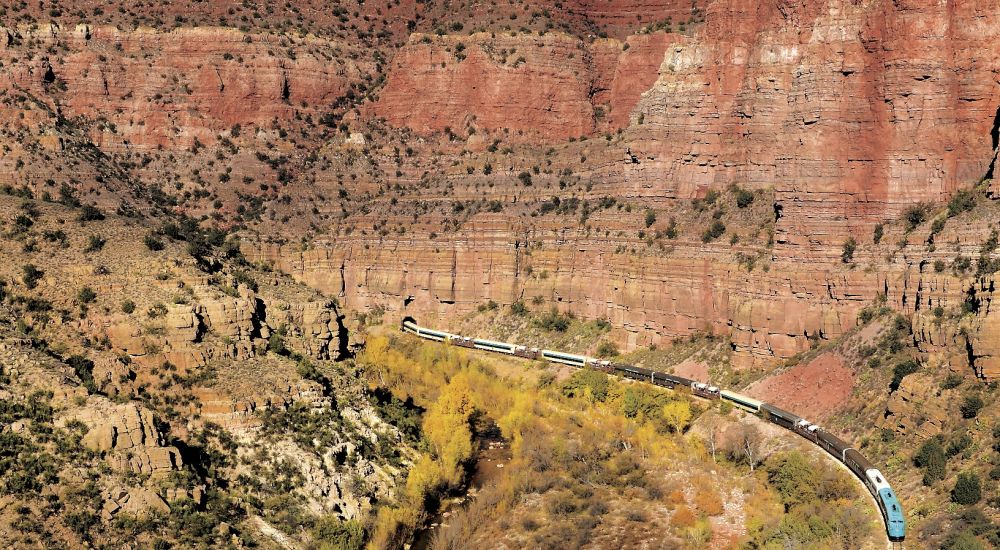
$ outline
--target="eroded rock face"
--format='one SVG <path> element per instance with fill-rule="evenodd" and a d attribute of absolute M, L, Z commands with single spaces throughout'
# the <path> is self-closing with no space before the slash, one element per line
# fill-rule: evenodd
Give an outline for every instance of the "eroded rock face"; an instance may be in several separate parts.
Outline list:
<path fill-rule="evenodd" d="M 939 201 L 982 178 L 995 158 L 1000 88 L 998 0 L 952 5 L 919 0 L 902 3 L 804 2 L 764 3 L 741 0 L 720 0 L 705 7 L 704 20 L 682 31 L 593 39 L 582 34 L 502 32 L 436 36 L 414 34 L 382 61 L 330 38 L 265 36 L 215 28 L 128 31 L 93 26 L 9 28 L 0 37 L 3 64 L 1 86 L 31 90 L 41 97 L 62 83 L 70 92 L 59 108 L 63 116 L 110 117 L 87 130 L 103 152 L 164 147 L 164 155 L 212 142 L 239 122 L 282 155 L 303 156 L 314 146 L 335 169 L 302 167 L 303 188 L 331 194 L 370 195 L 364 216 L 350 214 L 350 222 L 373 227 L 411 202 L 496 199 L 517 212 L 481 212 L 444 240 L 430 236 L 443 227 L 377 236 L 355 232 L 310 243 L 305 253 L 295 247 L 252 246 L 249 255 L 269 261 L 358 310 L 381 306 L 437 320 L 468 312 L 489 298 L 504 303 L 535 296 L 585 317 L 607 317 L 624 350 L 706 330 L 730 336 L 739 366 L 769 364 L 807 349 L 811 338 L 833 338 L 852 326 L 861 306 L 883 293 L 898 310 L 914 314 L 929 294 L 952 305 L 966 280 L 930 272 L 920 263 L 954 255 L 917 252 L 922 235 L 913 235 L 900 258 L 886 245 L 870 257 L 871 269 L 846 269 L 838 259 L 848 236 L 870 244 L 873 226 L 918 202 Z M 530 191 L 515 175 L 547 160 L 547 151 L 521 165 L 488 147 L 497 136 L 512 144 L 525 143 L 573 157 L 572 174 L 586 184 L 572 189 L 582 201 L 614 196 L 638 206 L 685 209 L 692 199 L 734 184 L 767 191 L 774 213 L 772 247 L 756 242 L 770 270 L 747 272 L 738 262 L 739 246 L 688 239 L 669 243 L 670 251 L 646 253 L 633 225 L 626 236 L 592 234 L 579 223 L 526 220 L 525 202 L 556 194 L 560 174 L 540 174 Z M 215 353 L 250 358 L 257 325 L 240 298 L 171 312 L 163 352 L 182 368 L 202 364 Z M 281 140 L 272 123 L 318 117 L 377 66 L 386 69 L 377 99 L 351 112 L 335 140 L 318 124 L 298 127 L 309 145 Z M 474 157 L 457 177 L 442 167 L 394 165 L 382 135 L 364 126 L 372 117 L 413 130 L 430 144 L 423 153 Z M 644 22 L 675 14 L 674 31 L 689 7 L 675 2 L 581 2 L 565 9 L 618 24 L 635 15 Z M 139 357 L 148 337 L 133 326 L 108 327 L 116 345 Z M 972 337 L 970 345 L 978 373 L 998 373 L 989 337 Z M 218 325 L 231 341 L 227 349 L 199 345 L 195 320 Z M 25 129 L 46 120 L 45 108 L 0 113 L 0 119 Z M 316 358 L 331 354 L 321 314 L 308 348 Z M 24 56 L 26 40 L 65 48 L 65 55 Z M 966 344 L 926 327 L 927 346 L 948 339 L 952 357 Z M 364 156 L 373 170 L 345 178 L 335 173 Z M 437 177 L 460 182 L 448 194 L 416 184 Z M 984 235 L 971 230 L 958 236 L 964 251 Z M 347 207 L 317 198 L 317 213 Z M 65 146 L 54 134 L 41 147 L 54 152 Z M 447 128 L 457 134 L 454 142 L 431 134 Z M 279 326 L 267 318 L 259 324 L 260 335 Z M 407 188 L 399 197 L 377 194 L 391 187 Z M 591 137 L 584 147 L 568 141 L 585 133 Z M 984 315 L 978 326 L 988 335 L 993 322 Z M 495 162 L 493 174 L 479 177 L 486 162 Z M 323 230 L 341 230 L 329 217 Z M 528 266 L 548 277 L 528 277 Z M 399 225 L 416 224 L 400 214 Z"/>
<path fill-rule="evenodd" d="M 227 28 L 179 28 L 167 31 L 142 28 L 127 30 L 82 24 L 72 29 L 45 24 L 30 28 L 7 28 L 1 32 L 9 44 L 16 35 L 22 41 L 37 40 L 66 48 L 68 54 L 7 64 L 0 71 L 0 88 L 17 87 L 35 91 L 58 80 L 73 92 L 62 107 L 64 115 L 103 118 L 115 126 L 113 131 L 105 125 L 93 131 L 91 139 L 105 150 L 154 149 L 158 146 L 189 147 L 197 140 L 204 144 L 215 142 L 217 134 L 239 124 L 257 123 L 263 126 L 304 112 L 319 117 L 321 108 L 346 94 L 349 84 L 372 65 L 342 56 L 332 63 L 318 52 L 322 50 L 350 50 L 352 45 L 309 36 L 293 44 L 268 34 L 249 34 Z M 291 47 L 297 55 L 287 55 Z"/>
<path fill-rule="evenodd" d="M 631 37 L 624 43 L 609 38 L 589 44 L 565 35 L 549 34 L 540 37 L 479 33 L 468 36 L 435 37 L 415 34 L 394 58 L 387 83 L 372 108 L 375 115 L 383 117 L 392 124 L 425 133 L 449 129 L 462 136 L 466 126 L 491 129 L 507 129 L 515 133 L 515 140 L 557 140 L 588 135 L 598 128 L 620 129 L 629 123 L 628 116 L 642 92 L 650 87 L 671 37 L 660 32 L 649 35 Z"/>
<path fill-rule="evenodd" d="M 893 429 L 904 434 L 916 433 L 925 438 L 940 432 L 949 416 L 948 403 L 956 398 L 953 390 L 941 390 L 938 378 L 930 374 L 918 373 L 907 376 L 903 379 L 900 386 L 887 403 L 885 418 L 882 422 L 882 427 Z"/>
<path fill-rule="evenodd" d="M 118 471 L 140 474 L 163 475 L 170 471 L 179 469 L 182 464 L 180 453 L 175 447 L 165 445 L 163 436 L 156 427 L 153 415 L 150 411 L 133 403 L 118 405 L 102 402 L 98 409 L 84 411 L 77 419 L 87 425 L 89 429 L 83 440 L 83 444 L 92 450 L 102 453 L 109 464 Z"/>

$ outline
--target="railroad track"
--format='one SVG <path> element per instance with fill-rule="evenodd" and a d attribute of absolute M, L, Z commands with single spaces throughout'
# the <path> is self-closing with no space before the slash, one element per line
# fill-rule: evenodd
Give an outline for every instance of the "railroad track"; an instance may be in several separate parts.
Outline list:
<path fill-rule="evenodd" d="M 401 323 L 401 331 L 429 340 L 447 344 L 528 359 L 542 360 L 582 368 L 591 368 L 677 391 L 688 392 L 702 399 L 727 401 L 740 408 L 803 437 L 821 448 L 844 465 L 859 478 L 874 498 L 879 508 L 892 549 L 902 549 L 905 536 L 905 516 L 899 499 L 883 474 L 866 457 L 837 436 L 804 418 L 770 404 L 698 381 L 640 367 L 557 351 L 534 348 L 503 342 L 473 338 L 419 326 L 412 317 L 405 317 Z"/>

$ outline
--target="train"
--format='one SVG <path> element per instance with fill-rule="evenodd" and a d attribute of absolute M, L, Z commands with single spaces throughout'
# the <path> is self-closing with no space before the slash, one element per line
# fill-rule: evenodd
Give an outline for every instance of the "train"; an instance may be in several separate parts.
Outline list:
<path fill-rule="evenodd" d="M 905 540 L 905 516 L 901 503 L 886 478 L 875 465 L 849 444 L 827 430 L 795 414 L 768 403 L 734 392 L 691 379 L 631 365 L 574 354 L 464 336 L 422 327 L 411 317 L 405 317 L 401 322 L 401 331 L 426 339 L 466 348 L 493 352 L 526 359 L 541 360 L 582 368 L 590 368 L 673 390 L 683 390 L 706 400 L 722 400 L 778 426 L 797 434 L 818 446 L 844 465 L 861 480 L 874 498 L 880 510 L 889 540 L 895 544 Z"/>

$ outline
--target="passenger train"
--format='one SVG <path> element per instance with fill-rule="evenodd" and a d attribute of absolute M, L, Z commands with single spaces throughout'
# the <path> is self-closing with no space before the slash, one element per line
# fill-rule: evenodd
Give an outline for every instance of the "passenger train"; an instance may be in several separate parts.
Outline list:
<path fill-rule="evenodd" d="M 591 368 L 671 389 L 685 391 L 702 398 L 712 400 L 724 400 L 744 410 L 757 415 L 768 421 L 802 436 L 820 447 L 849 468 L 866 486 L 877 502 L 884 520 L 889 540 L 893 542 L 903 542 L 905 535 L 905 520 L 901 504 L 885 477 L 872 463 L 847 443 L 831 433 L 801 417 L 770 404 L 736 393 L 690 379 L 626 364 L 621 364 L 580 355 L 528 347 L 503 342 L 467 337 L 418 326 L 413 318 L 405 317 L 401 324 L 402 331 L 427 339 L 467 348 L 501 353 L 522 358 L 543 360 L 583 368 Z"/>

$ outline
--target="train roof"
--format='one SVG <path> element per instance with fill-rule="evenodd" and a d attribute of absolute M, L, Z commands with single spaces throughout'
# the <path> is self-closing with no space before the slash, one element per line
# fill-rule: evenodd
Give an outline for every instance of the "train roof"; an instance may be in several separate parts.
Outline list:
<path fill-rule="evenodd" d="M 478 344 L 490 346 L 495 347 L 512 348 L 513 346 L 512 344 L 483 339 L 474 339 L 473 342 Z"/>
<path fill-rule="evenodd" d="M 758 409 L 763 403 L 763 402 L 738 393 L 725 390 L 720 391 L 721 396 L 730 400 L 736 401 L 756 406 Z"/>
<path fill-rule="evenodd" d="M 845 456 L 848 456 L 854 462 L 855 462 L 862 471 L 866 472 L 870 470 L 875 470 L 875 466 L 863 455 L 855 449 L 851 448 L 846 450 Z"/>
<path fill-rule="evenodd" d="M 783 418 L 790 421 L 795 422 L 802 418 L 790 412 L 779 408 L 771 404 L 767 403 L 762 403 L 761 408 L 776 416 Z"/>
<path fill-rule="evenodd" d="M 818 437 L 835 449 L 836 451 L 841 452 L 850 448 L 851 445 L 821 427 L 817 432 Z"/>
<path fill-rule="evenodd" d="M 587 361 L 591 359 L 587 357 L 579 355 L 572 354 L 549 350 L 543 350 L 540 352 L 544 355 L 551 355 L 557 357 L 565 358 L 580 361 Z"/>

